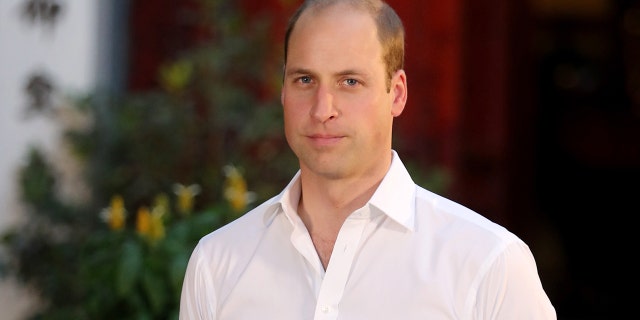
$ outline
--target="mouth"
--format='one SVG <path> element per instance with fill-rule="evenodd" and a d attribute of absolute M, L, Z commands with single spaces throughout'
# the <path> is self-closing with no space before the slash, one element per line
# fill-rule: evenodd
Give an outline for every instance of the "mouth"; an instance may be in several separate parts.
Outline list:
<path fill-rule="evenodd" d="M 340 142 L 346 136 L 336 135 L 319 134 L 316 134 L 312 135 L 308 135 L 307 137 L 311 140 L 314 145 L 321 146 L 329 146 L 334 145 Z"/>

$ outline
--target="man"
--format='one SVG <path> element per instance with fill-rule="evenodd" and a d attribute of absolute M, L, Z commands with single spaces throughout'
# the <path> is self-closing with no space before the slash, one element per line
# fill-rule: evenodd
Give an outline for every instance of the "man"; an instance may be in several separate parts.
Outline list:
<path fill-rule="evenodd" d="M 266 319 L 289 320 L 316 319 L 510 319 L 556 319 L 555 311 L 542 287 L 533 257 L 527 245 L 509 231 L 466 208 L 415 185 L 391 144 L 393 119 L 401 114 L 407 100 L 407 76 L 403 70 L 404 32 L 400 19 L 387 4 L 376 0 L 312 0 L 305 2 L 292 18 L 286 33 L 284 80 L 281 95 L 287 141 L 299 160 L 300 170 L 282 192 L 236 220 L 204 237 L 192 253 L 184 280 L 180 312 L 180 319 Z"/>

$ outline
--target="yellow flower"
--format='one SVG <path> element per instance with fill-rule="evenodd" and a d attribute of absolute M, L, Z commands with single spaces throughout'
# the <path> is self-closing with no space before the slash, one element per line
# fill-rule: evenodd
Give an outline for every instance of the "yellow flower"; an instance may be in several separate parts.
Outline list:
<path fill-rule="evenodd" d="M 148 234 L 148 238 L 151 242 L 155 242 L 163 238 L 164 238 L 165 234 L 164 217 L 162 213 L 158 211 L 154 211 L 151 215 L 151 227 Z"/>
<path fill-rule="evenodd" d="M 159 211 L 159 214 L 164 215 L 164 214 L 169 212 L 169 199 L 167 195 L 163 193 L 158 195 L 157 195 L 154 200 L 154 204 L 152 210 L 153 212 Z"/>
<path fill-rule="evenodd" d="M 142 236 L 151 242 L 154 243 L 161 239 L 165 237 L 165 230 L 163 218 L 165 212 L 161 210 L 155 210 L 150 212 L 148 208 L 143 206 L 138 209 L 137 218 L 137 224 L 136 226 L 138 234 Z"/>
<path fill-rule="evenodd" d="M 193 72 L 193 64 L 189 61 L 185 60 L 181 60 L 170 64 L 163 65 L 160 69 L 160 83 L 164 89 L 171 93 L 178 93 L 182 92 L 187 85 L 190 79 Z"/>
<path fill-rule="evenodd" d="M 200 186 L 196 184 L 185 186 L 181 184 L 174 184 L 174 192 L 177 196 L 177 208 L 179 213 L 185 215 L 189 214 L 193 209 L 195 196 L 200 193 Z"/>
<path fill-rule="evenodd" d="M 149 210 L 145 207 L 140 207 L 142 208 L 139 208 L 137 213 L 136 230 L 140 235 L 145 236 L 150 233 L 151 225 L 151 214 Z"/>
<path fill-rule="evenodd" d="M 237 168 L 232 165 L 228 165 L 223 168 L 226 178 L 225 182 L 224 195 L 234 211 L 239 212 L 243 211 L 249 203 L 255 200 L 255 194 L 247 190 L 247 185 L 245 179 Z"/>
<path fill-rule="evenodd" d="M 120 195 L 116 195 L 112 197 L 109 207 L 102 210 L 101 215 L 102 219 L 106 222 L 112 230 L 119 230 L 123 229 L 125 225 L 126 211 L 123 199 Z"/>

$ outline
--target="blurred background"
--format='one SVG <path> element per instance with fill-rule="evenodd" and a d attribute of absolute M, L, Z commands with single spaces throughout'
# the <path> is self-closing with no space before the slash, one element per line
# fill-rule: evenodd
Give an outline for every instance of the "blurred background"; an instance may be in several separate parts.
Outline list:
<path fill-rule="evenodd" d="M 211 0 L 168 1 L 98 0 L 2 0 L 0 4 L 0 205 L 0 319 L 175 319 L 182 276 L 189 255 L 198 238 L 282 190 L 298 167 L 283 138 L 279 100 L 283 37 L 286 20 L 301 1 L 288 0 L 238 1 Z M 622 0 L 450 0 L 388 0 L 405 22 L 409 103 L 396 124 L 394 145 L 420 184 L 461 203 L 513 231 L 529 244 L 536 258 L 541 279 L 561 319 L 612 319 L 625 317 L 633 311 L 630 292 L 637 280 L 634 214 L 639 214 L 640 172 L 640 1 Z"/>

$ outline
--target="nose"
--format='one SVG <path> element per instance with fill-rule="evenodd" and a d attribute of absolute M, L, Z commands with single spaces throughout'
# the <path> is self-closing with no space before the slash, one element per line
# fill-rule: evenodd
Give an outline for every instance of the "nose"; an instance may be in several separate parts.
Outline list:
<path fill-rule="evenodd" d="M 330 92 L 328 88 L 322 86 L 317 89 L 314 104 L 311 110 L 311 116 L 315 119 L 321 122 L 324 122 L 328 120 L 333 119 L 338 115 L 338 112 L 335 105 L 334 94 Z"/>

